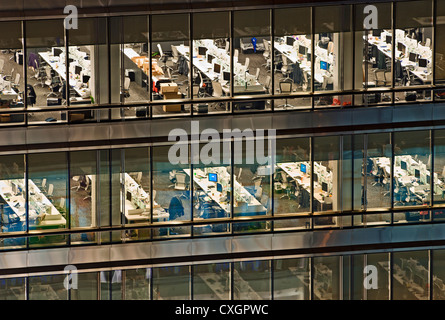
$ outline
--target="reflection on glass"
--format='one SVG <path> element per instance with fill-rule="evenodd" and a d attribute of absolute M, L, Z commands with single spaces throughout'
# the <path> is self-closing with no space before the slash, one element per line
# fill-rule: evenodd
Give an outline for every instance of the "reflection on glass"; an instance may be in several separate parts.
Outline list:
<path fill-rule="evenodd" d="M 190 275 L 189 266 L 171 266 L 167 267 L 153 268 L 153 300 L 190 300 Z"/>
<path fill-rule="evenodd" d="M 230 278 L 230 263 L 218 263 L 214 264 L 197 265 L 193 267 L 193 300 L 230 300 L 230 289 L 231 285 Z"/>
<path fill-rule="evenodd" d="M 264 261 L 256 260 L 252 261 L 234 262 L 233 296 L 234 300 L 267 300 L 271 299 L 270 277 L 271 277 L 270 268 L 270 261 L 266 260 Z"/>
<path fill-rule="evenodd" d="M 5 279 L 0 279 L 0 300 L 25 300 L 26 295 L 25 290 L 25 278 L 3 278 Z"/>
<path fill-rule="evenodd" d="M 315 300 L 339 300 L 340 296 L 340 257 L 318 257 L 314 258 L 314 262 L 313 279 L 314 283 L 313 288 L 313 295 Z"/>
<path fill-rule="evenodd" d="M 90 272 L 88 273 L 77 273 L 77 288 L 70 288 L 70 300 L 98 300 L 98 272 Z"/>
<path fill-rule="evenodd" d="M 151 273 L 152 269 L 150 268 L 141 268 L 137 269 L 125 270 L 125 300 L 149 300 L 150 284 Z"/>
<path fill-rule="evenodd" d="M 68 300 L 68 291 L 65 289 L 64 284 L 65 274 L 59 275 L 46 275 L 30 277 L 29 280 L 29 300 Z"/>
<path fill-rule="evenodd" d="M 274 276 L 273 280 L 274 282 L 274 300 L 310 300 L 310 262 L 309 258 L 300 258 L 298 259 L 277 259 L 273 261 L 274 265 Z"/>
<path fill-rule="evenodd" d="M 392 286 L 393 292 L 393 300 L 427 300 L 429 296 L 429 282 L 428 259 L 428 251 L 414 251 L 412 252 L 395 252 L 393 256 Z"/>

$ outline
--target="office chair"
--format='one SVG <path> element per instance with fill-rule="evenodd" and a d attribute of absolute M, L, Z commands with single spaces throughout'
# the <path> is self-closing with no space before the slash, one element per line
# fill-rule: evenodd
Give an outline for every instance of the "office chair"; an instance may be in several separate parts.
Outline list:
<path fill-rule="evenodd" d="M 385 86 L 387 85 L 386 70 L 380 69 L 375 69 L 371 71 L 374 73 L 374 81 L 376 86 Z"/>
<path fill-rule="evenodd" d="M 257 68 L 255 76 L 256 81 L 259 82 L 260 70 L 260 68 Z"/>
<path fill-rule="evenodd" d="M 128 98 L 130 95 L 129 90 L 131 82 L 131 79 L 129 77 L 125 77 L 124 80 L 122 91 L 122 95 L 124 98 Z"/>
<path fill-rule="evenodd" d="M 63 197 L 60 198 L 59 206 L 60 208 L 65 209 L 65 198 Z"/>
<path fill-rule="evenodd" d="M 80 183 L 80 178 L 82 177 L 78 176 L 74 176 L 73 175 L 72 180 L 78 183 L 76 184 L 78 185 L 71 187 L 71 191 L 72 190 L 76 189 L 77 192 L 79 190 L 81 186 Z"/>
<path fill-rule="evenodd" d="M 216 81 L 212 81 L 213 93 L 213 97 L 217 97 L 218 98 L 223 97 L 224 94 L 223 93 L 222 87 L 220 82 Z M 215 102 L 214 105 L 219 108 L 220 108 L 226 105 L 226 103 L 224 102 Z"/>
<path fill-rule="evenodd" d="M 4 70 L 3 70 L 5 62 L 4 59 L 0 59 L 0 74 L 2 74 Z"/>
<path fill-rule="evenodd" d="M 186 180 L 186 176 L 188 176 L 184 173 L 176 173 L 175 178 L 176 176 L 176 181 L 174 185 L 174 188 L 177 190 L 187 190 Z"/>
<path fill-rule="evenodd" d="M 15 91 L 19 91 L 20 81 L 21 76 L 20 73 L 16 73 L 15 76 L 14 80 L 11 84 L 11 88 L 17 90 Z"/>
<path fill-rule="evenodd" d="M 263 53 L 263 57 L 265 58 L 266 62 L 260 66 L 264 66 L 268 71 L 268 72 L 270 71 L 269 69 L 271 66 L 271 59 L 270 48 L 268 40 L 264 39 L 263 38 L 263 42 L 265 50 Z"/>
<path fill-rule="evenodd" d="M 264 87 L 265 87 L 267 95 L 268 94 L 269 94 L 273 91 L 271 87 L 272 83 L 272 79 L 270 75 L 267 75 Z"/>
<path fill-rule="evenodd" d="M 240 50 L 236 49 L 234 51 L 234 60 L 235 62 L 238 61 L 239 55 L 239 51 Z"/>
<path fill-rule="evenodd" d="M 237 180 L 240 184 L 241 182 L 241 180 L 242 168 L 240 168 L 239 171 L 237 178 Z"/>
<path fill-rule="evenodd" d="M 334 44 L 331 40 L 328 44 L 328 45 L 327 49 L 328 53 L 333 53 L 334 51 Z"/>
<path fill-rule="evenodd" d="M 226 41 L 225 45 L 225 49 L 226 53 L 229 53 L 230 49 L 230 42 L 228 41 Z"/>
<path fill-rule="evenodd" d="M 160 59 L 159 59 L 163 64 L 161 66 L 162 69 L 164 69 L 168 68 L 172 69 L 171 67 L 167 65 L 168 59 L 169 61 L 168 56 L 165 55 L 162 49 L 161 44 L 158 43 L 157 46 L 160 56 Z"/>
<path fill-rule="evenodd" d="M 49 184 L 48 187 L 47 196 L 48 198 L 52 198 L 54 190 L 54 186 L 53 184 Z"/>
<path fill-rule="evenodd" d="M 291 93 L 292 91 L 292 82 L 290 81 L 281 81 L 279 84 L 279 92 L 282 93 Z M 292 107 L 292 105 L 288 104 L 288 99 L 286 96 L 285 100 L 285 104 L 278 106 L 279 107 L 283 107 L 283 109 L 287 109 L 288 107 Z"/>
<path fill-rule="evenodd" d="M 59 76 L 55 76 L 51 78 L 49 86 L 51 90 L 51 92 L 46 96 L 49 97 L 53 96 L 57 97 L 61 97 L 62 95 L 62 85 Z"/>
<path fill-rule="evenodd" d="M 250 58 L 247 57 L 245 60 L 245 64 L 244 65 L 246 69 L 246 72 L 250 71 L 249 70 Z"/>
<path fill-rule="evenodd" d="M 174 70 L 173 67 L 171 73 L 174 74 L 179 73 L 178 66 L 179 58 L 180 56 L 176 46 L 172 45 L 171 44 L 172 53 L 172 57 L 171 61 L 176 68 Z"/>
<path fill-rule="evenodd" d="M 281 73 L 285 76 L 285 80 L 290 78 L 291 69 L 288 63 L 288 59 L 287 58 L 283 53 L 282 58 L 282 62 Z"/>

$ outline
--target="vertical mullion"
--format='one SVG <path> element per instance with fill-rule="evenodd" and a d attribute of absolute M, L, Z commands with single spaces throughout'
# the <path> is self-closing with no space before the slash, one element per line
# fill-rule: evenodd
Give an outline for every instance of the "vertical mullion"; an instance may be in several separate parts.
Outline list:
<path fill-rule="evenodd" d="M 26 192 L 25 199 L 25 209 L 26 215 L 25 213 L 26 219 L 26 232 L 29 236 L 29 155 L 28 153 L 24 154 L 25 168 L 24 176 L 25 184 L 25 194 Z M 24 238 L 26 242 L 26 246 L 29 250 L 29 237 Z"/>
<path fill-rule="evenodd" d="M 194 14 L 190 13 L 188 14 L 189 18 L 188 30 L 189 38 L 189 53 L 191 69 L 190 72 L 190 80 L 188 92 L 189 92 L 189 99 L 193 100 L 193 72 L 194 68 L 193 57 L 193 15 Z M 190 115 L 193 116 L 193 104 L 191 104 L 190 107 Z M 190 179 L 191 181 L 194 179 Z"/>
<path fill-rule="evenodd" d="M 150 217 L 149 224 L 152 225 L 153 223 L 153 213 L 154 201 L 153 192 L 154 194 L 153 187 L 153 146 L 149 146 L 148 148 L 149 154 L 149 162 L 150 160 L 149 167 L 149 184 L 150 204 Z M 154 228 L 150 228 L 150 239 L 153 239 Z"/>
<path fill-rule="evenodd" d="M 269 90 L 269 94 L 274 95 L 275 91 L 274 63 L 275 47 L 274 43 L 275 35 L 275 10 L 271 8 L 270 13 L 270 50 L 271 64 L 270 69 L 271 67 L 271 84 Z M 275 103 L 275 99 L 272 99 L 271 104 L 271 111 L 274 112 Z"/>
<path fill-rule="evenodd" d="M 391 100 L 394 104 L 395 102 L 395 93 L 393 89 L 395 88 L 395 57 L 396 41 L 397 43 L 395 28 L 396 22 L 395 24 L 396 14 L 396 3 L 392 1 L 391 5 L 392 15 L 391 24 L 392 34 L 391 63 L 391 87 L 390 89 L 392 90 L 391 95 Z M 391 201 L 393 201 L 392 198 L 391 196 Z M 391 186 L 392 184 L 392 179 L 391 181 Z"/>
<path fill-rule="evenodd" d="M 315 57 L 316 59 L 315 52 L 315 7 L 311 7 L 311 82 L 311 91 L 312 95 L 311 102 L 311 108 L 313 109 L 315 108 L 314 97 L 313 93 L 315 92 L 314 87 L 314 83 L 315 83 L 314 79 L 315 73 Z"/>
<path fill-rule="evenodd" d="M 229 95 L 232 99 L 234 95 L 234 79 L 235 81 L 234 72 L 234 20 L 234 11 L 230 11 L 230 19 L 229 38 L 230 46 L 229 44 L 230 65 L 230 91 Z M 230 103 L 231 107 L 230 108 L 230 113 L 234 115 L 234 104 L 232 100 Z M 233 212 L 232 209 L 231 212 Z"/>
<path fill-rule="evenodd" d="M 24 93 L 23 97 L 24 99 L 23 104 L 26 111 L 24 118 L 26 128 L 28 125 L 28 101 L 27 96 L 28 98 L 27 85 L 28 82 L 27 77 L 27 63 L 25 63 L 27 49 L 26 38 L 26 23 L 23 19 L 21 22 L 21 29 L 23 42 L 22 43 L 23 68 L 24 89 Z"/>
<path fill-rule="evenodd" d="M 391 211 L 390 224 L 392 225 L 394 222 L 394 171 L 395 160 L 394 149 L 394 134 L 392 131 L 390 134 L 391 155 L 390 178 L 390 184 L 389 182 L 390 190 L 390 205 Z"/>
<path fill-rule="evenodd" d="M 314 189 L 314 185 L 313 187 L 314 179 L 313 180 L 314 172 L 314 137 L 310 137 L 310 174 L 311 172 L 310 181 L 310 214 L 312 217 L 312 219 L 310 219 L 311 225 L 311 230 L 314 226 L 314 217 L 313 219 L 314 213 L 314 193 L 313 195 Z"/>
<path fill-rule="evenodd" d="M 431 45 L 432 47 L 432 63 L 431 61 L 432 76 L 431 83 L 433 87 L 436 83 L 435 79 L 436 77 L 436 35 L 437 27 L 436 29 L 437 21 L 437 0 L 433 0 L 432 6 L 432 16 L 433 20 Z"/>
<path fill-rule="evenodd" d="M 153 21 L 151 13 L 149 16 L 148 14 L 148 29 L 149 45 L 148 43 L 149 50 L 148 54 L 149 58 L 149 63 L 150 67 L 149 74 L 149 79 L 147 79 L 147 83 L 149 94 L 149 105 L 148 116 L 150 119 L 153 118 L 153 107 L 152 103 L 153 99 L 153 79 L 152 66 L 153 38 L 152 25 Z"/>

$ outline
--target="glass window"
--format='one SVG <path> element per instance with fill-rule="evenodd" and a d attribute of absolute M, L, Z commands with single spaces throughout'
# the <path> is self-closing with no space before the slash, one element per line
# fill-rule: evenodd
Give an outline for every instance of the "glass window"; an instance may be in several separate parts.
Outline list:
<path fill-rule="evenodd" d="M 370 14 L 363 13 L 367 5 L 363 4 L 359 4 L 355 6 L 356 21 L 355 26 L 355 89 L 365 88 L 388 87 L 392 87 L 392 46 L 393 42 L 392 29 L 392 7 L 391 3 L 375 3 L 373 4 L 377 9 L 377 19 L 370 20 Z M 357 95 L 357 98 L 363 97 L 363 100 L 356 99 L 355 104 L 369 104 L 385 102 L 391 102 L 391 95 L 376 93 L 370 93 L 366 95 Z M 365 28 L 364 23 L 365 21 L 376 24 L 376 28 L 370 29 Z"/>
<path fill-rule="evenodd" d="M 419 0 L 421 1 L 395 2 L 396 14 L 395 29 L 396 35 L 395 50 L 394 81 L 395 87 L 412 86 L 431 84 L 432 78 L 432 36 L 433 32 L 432 23 L 432 1 L 428 0 Z M 430 97 L 430 93 L 420 90 L 415 93 L 409 94 L 402 92 L 396 95 L 399 101 L 409 101 L 426 99 Z"/>
<path fill-rule="evenodd" d="M 232 192 L 230 148 L 224 148 L 224 143 L 210 141 L 206 144 L 201 144 L 196 146 L 199 150 L 199 164 L 193 165 L 193 184 L 194 188 L 193 197 L 193 219 L 198 222 L 204 219 L 227 218 L 231 216 L 231 190 Z M 214 233 L 230 232 L 229 224 L 212 224 L 210 225 L 198 225 L 193 228 L 194 235 L 206 235 Z"/>
<path fill-rule="evenodd" d="M 353 81 L 352 64 L 351 64 L 353 52 L 351 25 L 351 6 L 344 5 L 342 6 L 324 6 L 315 8 L 315 40 L 314 75 L 314 91 L 321 91 L 332 90 L 336 91 L 353 89 Z M 339 100 L 340 104 L 351 102 L 349 97 L 343 96 L 331 96 L 318 99 L 317 105 L 332 105 L 334 98 Z"/>
<path fill-rule="evenodd" d="M 252 10 L 250 11 L 235 11 L 233 15 L 233 28 L 234 32 L 233 45 L 233 96 L 242 95 L 251 95 L 264 94 L 271 91 L 271 78 L 273 75 L 271 67 L 267 65 L 264 55 L 270 48 L 267 47 L 271 40 L 271 12 L 268 10 Z M 248 110 L 263 110 L 269 107 L 264 99 L 263 101 L 253 105 L 235 104 L 234 107 L 235 111 Z"/>
<path fill-rule="evenodd" d="M 424 250 L 425 251 L 398 252 L 394 252 L 393 257 L 392 284 L 393 300 L 429 300 L 429 264 L 428 251 Z"/>
<path fill-rule="evenodd" d="M 191 220 L 190 174 L 189 145 L 185 144 L 176 149 L 179 145 L 167 146 L 156 146 L 152 148 L 153 154 L 153 194 L 156 194 L 154 198 L 157 203 L 169 213 L 167 218 L 162 217 L 153 222 L 174 221 L 184 221 Z M 169 236 L 181 234 L 190 234 L 190 227 L 178 227 L 172 228 L 161 228 L 159 236 Z M 175 161 L 174 157 L 178 157 L 177 161 L 183 160 L 186 164 L 177 163 L 173 165 L 171 161 Z"/>
<path fill-rule="evenodd" d="M 126 224 L 143 223 L 148 223 L 151 219 L 151 215 L 150 210 L 151 206 L 150 191 L 150 169 L 149 148 L 145 147 L 133 148 L 124 149 L 125 156 L 124 171 L 122 175 L 123 194 L 121 198 L 121 206 L 123 209 L 123 218 Z M 150 229 L 142 229 L 140 230 L 131 230 L 127 236 L 131 239 L 145 239 L 150 238 Z M 153 219 L 157 221 L 164 219 L 168 216 L 167 212 L 159 206 L 156 202 L 153 208 Z"/>
<path fill-rule="evenodd" d="M 70 289 L 70 300 L 98 300 L 98 272 L 91 272 L 89 273 L 77 273 L 77 289 L 73 288 Z"/>
<path fill-rule="evenodd" d="M 0 23 L 0 27 L 3 30 L 8 30 L 8 32 L 3 32 L 0 38 L 0 47 L 1 51 L 0 64 L 0 72 L 2 75 L 2 79 L 0 87 L 1 96 L 0 105 L 3 112 L 10 108 L 24 108 L 25 91 L 24 66 L 24 59 L 22 47 L 21 22 L 17 21 L 5 21 Z M 9 114 L 5 113 L 0 115 L 0 123 L 24 123 L 24 114 Z M 32 102 L 32 97 L 29 97 L 28 102 Z M 29 91 L 28 92 L 28 96 L 30 96 Z"/>
<path fill-rule="evenodd" d="M 114 270 L 112 271 L 100 271 L 100 300 L 122 300 L 123 295 L 122 288 L 122 270 Z"/>
<path fill-rule="evenodd" d="M 173 266 L 165 267 L 153 268 L 153 300 L 190 300 L 190 266 Z"/>
<path fill-rule="evenodd" d="M 274 283 L 273 285 L 274 289 L 273 300 L 310 300 L 310 258 L 299 258 L 297 259 L 277 259 L 273 260 L 274 265 L 273 278 Z"/>
<path fill-rule="evenodd" d="M 273 182 L 274 198 L 274 214 L 302 213 L 306 213 L 310 212 L 311 186 L 310 144 L 310 139 L 306 138 L 296 138 L 292 139 L 281 139 L 277 140 L 276 155 L 276 164 L 277 168 L 273 174 L 274 178 Z M 298 219 L 296 220 L 278 220 L 274 222 L 274 228 L 305 227 L 309 223 L 309 219 Z M 262 168 L 264 176 L 270 174 L 265 168 Z"/>
<path fill-rule="evenodd" d="M 312 90 L 311 85 L 311 78 L 312 74 L 311 67 L 312 51 L 311 18 L 311 7 L 303 8 L 290 8 L 276 9 L 274 12 L 275 29 L 274 34 L 274 66 L 271 65 L 270 41 L 264 42 L 266 49 L 264 53 L 268 75 L 273 75 L 275 84 L 275 92 L 284 94 L 288 94 L 294 92 L 307 92 Z M 280 109 L 288 109 L 294 107 L 306 106 L 307 102 L 303 100 L 291 100 L 292 102 L 282 100 L 275 100 L 275 110 Z"/>
<path fill-rule="evenodd" d="M 436 4 L 436 10 L 437 14 L 436 19 L 436 27 L 434 35 L 435 37 L 435 52 L 436 50 L 435 57 L 435 82 L 442 85 L 445 80 L 445 3 L 438 1 Z M 440 94 L 439 98 L 442 96 Z"/>
<path fill-rule="evenodd" d="M 97 227 L 97 218 L 96 207 L 97 196 L 96 192 L 97 188 L 97 150 L 89 151 L 74 151 L 69 153 L 70 159 L 70 212 L 70 228 L 74 228 Z M 88 233 L 80 234 L 71 234 L 71 243 L 95 242 L 95 233 Z M 64 203 L 60 210 L 66 212 L 68 206 Z"/>
<path fill-rule="evenodd" d="M 65 273 L 58 275 L 49 275 L 33 276 L 29 277 L 29 300 L 68 300 L 68 291 L 64 286 Z"/>
<path fill-rule="evenodd" d="M 103 103 L 108 103 L 108 79 L 115 81 L 115 77 L 109 77 L 108 70 L 108 53 L 106 43 L 106 18 L 87 18 L 78 20 L 78 29 L 69 29 L 68 39 L 69 85 L 68 98 L 69 96 L 69 104 L 74 106 L 81 105 L 87 105 Z M 95 116 L 94 110 L 87 110 L 85 111 L 73 111 L 69 112 L 69 121 L 93 120 Z"/>
<path fill-rule="evenodd" d="M 26 296 L 26 288 L 25 290 L 26 282 L 26 278 L 4 278 L 0 280 L 0 300 L 25 300 Z"/>
<path fill-rule="evenodd" d="M 125 270 L 125 300 L 150 300 L 150 284 L 151 274 L 152 268 L 139 268 L 137 269 Z"/>
<path fill-rule="evenodd" d="M 41 107 L 52 106 L 66 106 L 67 90 L 67 72 L 66 63 L 67 59 L 65 49 L 63 20 L 59 19 L 55 20 L 38 20 L 25 22 L 26 32 L 26 46 L 25 60 L 27 64 L 27 85 L 31 85 L 28 96 L 36 98 L 29 101 L 31 106 Z M 31 123 L 51 123 L 55 121 L 66 121 L 66 112 L 38 112 L 28 114 L 28 121 Z"/>
<path fill-rule="evenodd" d="M 230 65 L 231 61 L 230 56 L 229 23 L 229 12 L 209 12 L 207 13 L 195 13 L 193 16 L 193 34 L 194 38 L 193 45 L 193 73 L 196 80 L 193 84 L 193 98 L 218 97 L 230 95 Z M 213 103 L 208 106 L 208 112 L 212 113 L 219 112 L 225 112 L 229 110 L 227 103 Z M 180 57 L 181 47 L 172 47 L 173 55 Z"/>
<path fill-rule="evenodd" d="M 369 210 L 384 208 L 389 208 L 391 205 L 391 199 L 390 195 L 391 185 L 392 150 L 390 133 L 378 133 L 376 134 L 369 134 L 365 136 L 366 149 L 363 150 L 366 156 L 363 161 L 362 198 L 362 205 L 364 209 Z M 362 216 L 362 223 L 367 224 L 390 223 L 390 214 L 379 213 L 377 214 L 368 214 Z"/>
<path fill-rule="evenodd" d="M 51 153 L 28 154 L 28 187 L 29 217 L 29 230 L 66 229 L 68 216 L 62 208 L 66 208 L 68 191 L 67 156 L 67 152 L 55 152 Z M 65 235 L 53 235 L 55 236 L 35 237 L 30 238 L 30 245 L 42 245 L 50 243 L 58 243 L 63 244 L 65 240 Z"/>
<path fill-rule="evenodd" d="M 340 300 L 340 282 L 341 284 L 340 275 L 340 257 L 333 256 L 331 257 L 314 257 L 313 274 L 313 296 L 314 300 Z"/>
<path fill-rule="evenodd" d="M 233 300 L 271 300 L 271 278 L 270 265 L 271 261 L 267 260 L 254 260 L 250 261 L 234 262 L 233 283 Z"/>
<path fill-rule="evenodd" d="M 445 250 L 432 250 L 432 268 L 433 276 L 432 274 L 433 282 L 432 294 L 433 292 L 432 300 L 445 300 L 445 290 L 443 283 L 445 279 Z"/>
<path fill-rule="evenodd" d="M 378 253 L 376 254 L 352 255 L 354 269 L 353 272 L 353 282 L 354 286 L 353 291 L 353 300 L 389 300 L 389 255 L 386 253 Z"/>
<path fill-rule="evenodd" d="M 445 147 L 445 130 L 435 130 L 434 133 L 434 165 L 433 196 L 433 200 L 435 205 L 443 205 L 445 202 Z M 444 216 L 437 215 L 436 218 L 441 218 Z"/>
<path fill-rule="evenodd" d="M 169 15 L 152 15 L 152 45 L 151 49 L 152 63 L 153 100 L 165 100 L 172 99 L 176 100 L 193 96 L 190 90 L 190 74 L 191 70 L 190 59 L 190 55 L 189 14 L 173 14 Z M 153 106 L 153 116 L 159 116 L 184 113 L 185 114 L 190 113 L 190 110 L 186 111 L 182 104 L 178 104 Z"/>
<path fill-rule="evenodd" d="M 411 132 L 394 132 L 394 207 L 401 206 L 426 205 L 430 204 L 430 186 L 429 177 L 431 173 L 430 131 L 415 131 Z M 406 214 L 406 220 L 411 221 L 419 220 L 419 215 L 412 217 Z M 395 213 L 395 220 L 404 220 L 404 216 L 399 216 Z"/>
<path fill-rule="evenodd" d="M 230 278 L 230 263 L 215 263 L 213 264 L 193 265 L 193 300 L 230 300 L 231 283 Z"/>

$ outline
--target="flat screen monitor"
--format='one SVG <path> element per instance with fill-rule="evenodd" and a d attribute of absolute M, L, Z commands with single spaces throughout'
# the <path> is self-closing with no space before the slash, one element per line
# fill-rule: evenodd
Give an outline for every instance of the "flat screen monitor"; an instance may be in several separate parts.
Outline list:
<path fill-rule="evenodd" d="M 53 48 L 53 55 L 56 56 L 60 56 L 61 52 L 62 54 L 62 49 L 58 48 Z"/>
<path fill-rule="evenodd" d="M 430 184 L 430 177 L 428 174 L 426 177 L 427 184 Z"/>
<path fill-rule="evenodd" d="M 301 164 L 300 169 L 302 173 L 306 173 L 307 171 L 306 165 L 305 164 Z"/>
<path fill-rule="evenodd" d="M 305 47 L 301 45 L 299 45 L 299 54 L 305 55 L 306 53 L 306 47 Z"/>
<path fill-rule="evenodd" d="M 416 169 L 414 170 L 415 176 L 417 179 L 420 179 L 420 170 Z"/>
<path fill-rule="evenodd" d="M 213 71 L 216 73 L 220 73 L 221 69 L 221 66 L 220 65 L 215 63 L 214 66 Z"/>
<path fill-rule="evenodd" d="M 414 62 L 416 62 L 417 58 L 417 54 L 416 54 L 412 52 L 410 52 L 409 57 L 409 61 Z"/>
<path fill-rule="evenodd" d="M 401 161 L 401 169 L 403 170 L 407 170 L 407 163 L 405 161 Z"/>
<path fill-rule="evenodd" d="M 328 63 L 325 61 L 320 61 L 320 69 L 323 70 L 327 70 L 328 68 Z"/>
<path fill-rule="evenodd" d="M 86 84 L 87 84 L 90 78 L 91 77 L 87 75 L 83 75 L 82 78 L 82 82 Z"/>
<path fill-rule="evenodd" d="M 223 74 L 223 80 L 229 82 L 230 80 L 230 72 L 224 71 Z"/>
<path fill-rule="evenodd" d="M 217 174 L 215 173 L 210 173 L 209 172 L 208 177 L 209 182 L 217 182 L 218 180 Z"/>
<path fill-rule="evenodd" d="M 328 184 L 324 182 L 322 182 L 322 190 L 326 192 L 328 191 Z"/>
<path fill-rule="evenodd" d="M 391 44 L 392 42 L 392 36 L 390 35 L 386 35 L 386 42 L 387 44 Z"/>
<path fill-rule="evenodd" d="M 287 45 L 292 46 L 293 46 L 293 45 L 295 41 L 295 39 L 291 37 L 287 37 L 286 42 Z"/>
<path fill-rule="evenodd" d="M 418 60 L 419 64 L 419 67 L 426 68 L 428 63 L 428 60 L 426 59 L 422 59 L 422 58 Z"/>
<path fill-rule="evenodd" d="M 373 37 L 380 37 L 381 33 L 380 30 L 376 29 L 373 29 L 372 33 Z"/>
<path fill-rule="evenodd" d="M 126 194 L 126 198 L 128 201 L 132 201 L 132 195 L 130 191 L 127 191 Z"/>
<path fill-rule="evenodd" d="M 75 74 L 80 75 L 82 70 L 82 67 L 81 66 L 77 66 L 76 64 L 75 69 Z"/>
<path fill-rule="evenodd" d="M 198 54 L 202 56 L 205 56 L 207 51 L 207 48 L 203 47 L 198 47 Z"/>
<path fill-rule="evenodd" d="M 403 52 L 401 53 L 405 53 L 405 45 L 403 43 L 399 42 L 398 41 L 397 47 L 398 51 Z"/>
<path fill-rule="evenodd" d="M 311 62 L 311 53 L 308 53 L 307 56 L 307 61 Z"/>
<path fill-rule="evenodd" d="M 208 63 L 212 63 L 212 61 L 214 58 L 214 56 L 209 54 L 207 57 L 207 61 Z"/>
<path fill-rule="evenodd" d="M 318 182 L 318 174 L 314 174 L 313 178 L 314 182 Z"/>
<path fill-rule="evenodd" d="M 217 184 L 217 190 L 218 192 L 222 192 L 222 184 L 218 183 Z"/>

